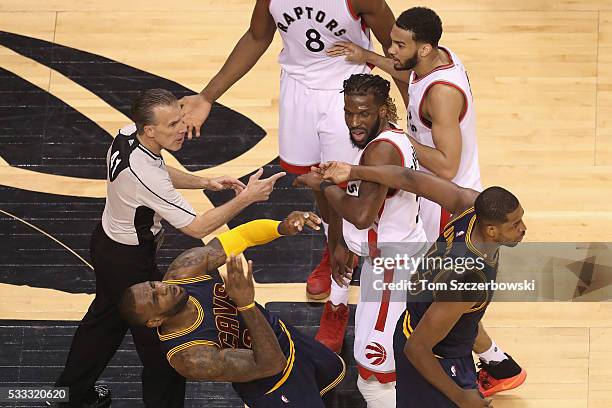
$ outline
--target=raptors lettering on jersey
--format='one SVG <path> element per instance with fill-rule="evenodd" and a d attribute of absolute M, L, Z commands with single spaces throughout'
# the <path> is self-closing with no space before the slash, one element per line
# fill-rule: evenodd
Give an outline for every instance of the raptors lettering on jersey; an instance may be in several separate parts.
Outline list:
<path fill-rule="evenodd" d="M 279 62 L 284 72 L 307 88 L 319 90 L 340 90 L 344 80 L 353 74 L 370 72 L 368 65 L 351 63 L 342 58 L 334 58 L 327 55 L 324 51 L 339 41 L 349 41 L 367 49 L 372 49 L 369 30 L 359 16 L 353 14 L 348 1 L 336 0 L 270 0 L 269 10 L 283 41 L 283 48 L 279 57 Z"/>
<path fill-rule="evenodd" d="M 332 18 L 328 17 L 325 11 L 321 10 L 314 10 L 313 7 L 305 7 L 297 6 L 299 7 L 294 7 L 292 11 L 283 13 L 283 18 L 285 23 L 277 22 L 277 28 L 283 32 L 287 33 L 292 23 L 303 18 L 316 21 L 323 27 L 328 30 L 336 36 L 340 36 L 348 31 L 344 28 L 339 28 L 339 22 Z"/>

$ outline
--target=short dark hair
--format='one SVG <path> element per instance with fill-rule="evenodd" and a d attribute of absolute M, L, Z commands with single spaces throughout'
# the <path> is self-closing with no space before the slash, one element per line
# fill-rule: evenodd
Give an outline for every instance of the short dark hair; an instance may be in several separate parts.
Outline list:
<path fill-rule="evenodd" d="M 381 104 L 385 102 L 389 96 L 390 88 L 390 82 L 377 75 L 369 74 L 353 74 L 343 82 L 343 93 L 346 95 L 364 95 L 374 94 L 377 103 Z"/>
<path fill-rule="evenodd" d="M 511 192 L 501 187 L 495 186 L 493 187 L 489 187 L 479 194 L 475 201 L 475 212 L 478 218 L 486 222 L 491 222 L 497 224 L 501 224 L 507 222 L 507 215 L 517 209 L 519 205 L 518 199 Z"/>
<path fill-rule="evenodd" d="M 397 122 L 397 110 L 390 95 L 390 82 L 377 75 L 369 74 L 353 74 L 343 82 L 343 93 L 346 95 L 362 95 L 364 96 L 372 94 L 379 105 L 387 104 L 388 118 L 391 122 Z"/>
<path fill-rule="evenodd" d="M 122 317 L 131 327 L 140 327 L 146 325 L 146 319 L 142 316 L 137 313 L 136 302 L 136 298 L 133 292 L 130 287 L 125 290 L 120 300 L 119 305 L 119 310 Z"/>
<path fill-rule="evenodd" d="M 395 23 L 399 28 L 412 32 L 414 41 L 431 44 L 433 47 L 437 47 L 443 31 L 441 18 L 432 10 L 424 7 L 413 7 L 403 12 L 397 19 Z"/>
<path fill-rule="evenodd" d="M 154 108 L 160 106 L 170 106 L 178 102 L 177 101 L 176 97 L 170 92 L 164 89 L 155 88 L 157 89 L 150 89 L 140 92 L 134 101 L 131 108 L 131 118 L 135 123 L 138 133 L 142 135 L 145 126 L 155 123 Z"/>

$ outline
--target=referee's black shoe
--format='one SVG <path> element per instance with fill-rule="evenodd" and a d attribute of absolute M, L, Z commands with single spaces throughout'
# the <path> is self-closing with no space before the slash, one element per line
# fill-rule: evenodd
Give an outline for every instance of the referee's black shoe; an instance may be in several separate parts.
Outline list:
<path fill-rule="evenodd" d="M 84 400 L 81 404 L 77 406 L 68 402 L 62 403 L 52 403 L 48 401 L 46 402 L 47 406 L 59 408 L 109 408 L 111 405 L 111 393 L 109 389 L 105 386 L 101 385 L 95 385 L 87 394 Z"/>
<path fill-rule="evenodd" d="M 82 407 L 85 408 L 107 408 L 111 406 L 111 392 L 106 386 L 102 385 L 94 385 L 93 389 L 88 393 L 83 402 Z"/>

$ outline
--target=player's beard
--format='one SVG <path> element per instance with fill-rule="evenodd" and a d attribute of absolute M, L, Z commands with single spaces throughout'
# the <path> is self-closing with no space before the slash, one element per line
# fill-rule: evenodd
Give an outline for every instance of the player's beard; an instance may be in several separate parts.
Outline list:
<path fill-rule="evenodd" d="M 177 301 L 171 308 L 168 312 L 166 316 L 172 316 L 183 310 L 189 299 L 189 295 L 185 289 L 181 288 L 181 292 L 178 296 Z"/>
<path fill-rule="evenodd" d="M 379 133 L 380 125 L 381 121 L 381 117 L 379 116 L 375 124 L 372 128 L 367 131 L 367 138 L 364 140 L 358 143 L 354 140 L 352 135 L 349 131 L 351 142 L 353 146 L 360 150 L 364 149 L 367 145 L 369 143 L 377 137 Z"/>
<path fill-rule="evenodd" d="M 396 64 L 395 63 L 394 68 L 399 71 L 407 70 L 411 70 L 415 68 L 418 63 L 419 60 L 418 55 L 418 51 L 417 49 L 412 57 L 407 60 L 403 63 Z"/>

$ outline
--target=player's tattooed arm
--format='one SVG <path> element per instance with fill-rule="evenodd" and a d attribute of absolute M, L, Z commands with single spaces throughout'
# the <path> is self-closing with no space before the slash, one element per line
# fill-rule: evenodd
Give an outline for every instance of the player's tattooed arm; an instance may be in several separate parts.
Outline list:
<path fill-rule="evenodd" d="M 220 349 L 214 346 L 193 346 L 172 356 L 170 363 L 179 374 L 192 381 L 246 382 L 268 377 L 279 373 L 284 369 L 284 365 L 257 364 L 254 358 L 254 351 L 245 349 Z M 261 326 L 269 325 L 265 320 Z"/>
<path fill-rule="evenodd" d="M 204 247 L 198 247 L 192 248 L 181 253 L 170 265 L 166 274 L 165 279 L 179 279 L 200 276 L 218 268 L 226 262 L 227 256 L 221 244 L 216 237 L 211 242 Z"/>
<path fill-rule="evenodd" d="M 226 288 L 229 296 L 239 309 L 242 318 L 249 332 L 251 340 L 251 350 L 239 349 L 219 349 L 214 346 L 193 346 L 173 356 L 170 361 L 171 365 L 182 375 L 190 380 L 210 381 L 246 382 L 275 375 L 283 371 L 287 363 L 276 336 L 269 323 L 254 302 L 254 291 L 252 262 L 249 262 L 247 274 L 244 274 L 241 260 L 231 255 L 227 263 L 227 274 Z"/>
<path fill-rule="evenodd" d="M 206 247 L 196 247 L 183 252 L 172 262 L 166 274 L 166 279 L 176 279 L 200 276 L 216 269 L 222 265 L 230 254 L 239 254 L 249 247 L 265 244 L 282 236 L 293 236 L 303 231 L 305 227 L 319 231 L 321 220 L 315 213 L 302 211 L 292 211 L 282 222 L 264 219 L 256 220 L 240 225 L 214 238 Z"/>

